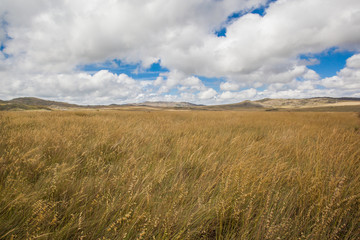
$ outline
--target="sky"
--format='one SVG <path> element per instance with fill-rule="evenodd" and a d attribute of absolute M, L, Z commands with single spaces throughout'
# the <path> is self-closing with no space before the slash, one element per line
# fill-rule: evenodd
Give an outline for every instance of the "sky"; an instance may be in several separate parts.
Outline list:
<path fill-rule="evenodd" d="M 360 97 L 360 0 L 154 0 L 1 0 L 0 9 L 0 99 L 7 100 L 18 97 L 34 97 L 80 104 L 113 104 L 135 103 L 147 101 L 183 101 L 200 104 L 222 104 L 267 98 L 348 97 Z"/>

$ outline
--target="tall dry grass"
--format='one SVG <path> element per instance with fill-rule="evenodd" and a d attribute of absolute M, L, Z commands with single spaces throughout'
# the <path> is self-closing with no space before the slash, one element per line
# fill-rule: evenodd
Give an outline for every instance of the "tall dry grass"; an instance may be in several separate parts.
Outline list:
<path fill-rule="evenodd" d="M 359 119 L 352 113 L 186 112 L 9 112 L 0 114 L 0 239 L 360 239 L 360 148 Z"/>

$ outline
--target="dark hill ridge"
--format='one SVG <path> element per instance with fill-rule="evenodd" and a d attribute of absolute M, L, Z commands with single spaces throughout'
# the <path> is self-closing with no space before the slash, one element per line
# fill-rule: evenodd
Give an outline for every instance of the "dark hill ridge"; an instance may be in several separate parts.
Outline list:
<path fill-rule="evenodd" d="M 141 103 L 127 104 L 120 105 L 116 104 L 106 105 L 82 105 L 70 104 L 65 102 L 61 102 L 48 100 L 32 97 L 22 97 L 20 98 L 15 98 L 11 100 L 7 101 L 0 100 L 1 105 L 0 110 L 10 110 L 14 109 L 19 110 L 28 110 L 33 108 L 40 109 L 44 108 L 44 109 L 48 110 L 51 108 L 57 109 L 80 108 L 97 108 L 95 109 L 104 108 L 110 108 L 132 107 L 136 106 L 141 107 L 166 108 L 189 108 L 191 107 L 202 106 L 186 102 L 164 102 L 166 101 L 151 102 L 149 101 Z"/>
<path fill-rule="evenodd" d="M 47 110 L 58 109 L 62 110 L 71 109 L 108 109 L 131 110 L 145 110 L 154 109 L 163 110 L 170 109 L 199 110 L 222 111 L 226 110 L 239 111 L 270 111 L 274 110 L 293 111 L 360 111 L 360 98 L 352 98 L 348 97 L 338 98 L 322 97 L 298 99 L 273 99 L 267 98 L 259 100 L 253 101 L 248 100 L 232 104 L 214 105 L 208 106 L 195 104 L 187 102 L 181 102 L 149 101 L 141 103 L 128 104 L 118 105 L 119 104 L 88 106 L 71 104 L 64 102 L 51 101 L 33 97 L 24 97 L 20 98 L 17 98 L 7 101 L 0 100 L 0 110 Z"/>
<path fill-rule="evenodd" d="M 128 105 L 136 106 L 140 106 L 157 107 L 166 107 L 164 108 L 171 107 L 169 108 L 178 107 L 192 107 L 199 106 L 201 105 L 194 104 L 187 102 L 175 102 L 157 101 L 146 101 L 146 102 L 134 104 L 130 104 Z"/>
<path fill-rule="evenodd" d="M 230 104 L 218 105 L 206 106 L 207 110 L 243 110 L 241 109 L 247 110 L 251 109 L 258 110 L 265 108 L 260 104 L 252 101 L 247 100 L 239 103 Z"/>
<path fill-rule="evenodd" d="M 343 97 L 341 98 L 335 98 L 336 100 L 345 101 L 360 101 L 360 98 L 347 97 Z"/>
<path fill-rule="evenodd" d="M 235 107 L 252 108 L 263 108 L 263 106 L 262 105 L 252 101 L 247 100 L 239 103 L 230 104 L 226 105 L 220 105 L 222 106 Z"/>
<path fill-rule="evenodd" d="M 24 97 L 20 98 L 16 98 L 9 101 L 7 102 L 12 103 L 23 104 L 27 105 L 38 106 L 50 106 L 67 107 L 79 107 L 79 105 L 66 103 L 65 102 L 61 102 L 46 100 L 38 98 L 32 97 Z"/>
<path fill-rule="evenodd" d="M 45 110 L 60 109 L 77 108 L 82 106 L 61 102 L 51 101 L 33 97 L 23 97 L 21 98 L 15 98 L 11 100 L 7 101 L 0 100 L 0 111 L 15 110 Z"/>

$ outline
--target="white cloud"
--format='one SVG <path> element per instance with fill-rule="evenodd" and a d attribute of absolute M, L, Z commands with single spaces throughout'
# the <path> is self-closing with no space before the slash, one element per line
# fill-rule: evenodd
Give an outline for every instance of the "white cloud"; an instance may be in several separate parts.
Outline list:
<path fill-rule="evenodd" d="M 357 55 L 354 55 L 348 59 L 347 60 L 347 67 L 353 69 L 360 69 L 360 54 L 355 54 Z"/>
<path fill-rule="evenodd" d="M 347 60 L 347 66 L 340 71 L 339 71 L 337 75 L 332 77 L 326 78 L 321 80 L 320 83 L 323 86 L 330 89 L 345 90 L 347 90 L 350 94 L 353 93 L 353 94 L 360 89 L 360 54 L 358 54 L 351 57 Z"/>
<path fill-rule="evenodd" d="M 234 102 L 241 101 L 254 98 L 257 94 L 257 90 L 252 88 L 250 89 L 249 89 L 237 92 L 233 92 L 227 91 L 223 92 L 220 96 L 220 101 L 225 100 L 231 100 L 228 102 Z"/>
<path fill-rule="evenodd" d="M 199 93 L 198 95 L 199 99 L 205 100 L 203 99 L 209 99 L 214 97 L 218 94 L 217 93 L 214 89 L 210 88 L 206 90 Z"/>
<path fill-rule="evenodd" d="M 28 71 L 31 67 L 43 71 L 63 71 L 68 70 L 79 64 L 99 62 L 109 59 L 117 58 L 132 62 L 141 61 L 146 67 L 161 57 L 165 63 L 169 58 L 165 51 L 173 53 L 187 51 L 187 49 L 201 46 L 207 35 L 212 33 L 232 12 L 253 7 L 266 0 L 240 1 L 231 0 L 223 1 L 201 0 L 185 0 L 177 1 L 155 0 L 145 2 L 139 1 L 104 1 L 96 0 L 86 1 L 82 0 L 66 1 L 45 1 L 37 0 L 28 3 L 18 0 L 4 0 L 1 5 L 0 12 L 6 13 L 5 18 L 9 23 L 8 30 L 9 34 L 13 39 L 9 44 L 6 50 L 8 53 L 18 57 L 22 65 L 30 64 Z"/>
<path fill-rule="evenodd" d="M 239 83 L 233 82 L 223 82 L 220 84 L 220 88 L 221 90 L 230 91 L 235 91 L 239 89 L 241 87 Z"/>
<path fill-rule="evenodd" d="M 316 80 L 320 79 L 320 77 L 315 71 L 308 69 L 308 70 L 303 76 L 304 79 L 309 80 Z"/>
<path fill-rule="evenodd" d="M 144 92 L 149 85 L 149 82 L 137 81 L 124 74 L 117 75 L 104 70 L 102 70 L 93 75 L 83 73 L 48 75 L 32 75 L 26 76 L 26 82 L 18 80 L 16 75 L 13 79 L 4 80 L 0 82 L 0 97 L 6 98 L 7 95 L 13 97 L 11 94 L 15 96 L 35 96 L 58 100 L 67 99 L 71 102 L 86 104 L 111 103 L 127 102 L 128 99 L 135 100 L 138 95 Z M 3 73 L 1 73 L 0 77 L 2 77 Z"/>
<path fill-rule="evenodd" d="M 4 42 L 5 42 L 6 36 L 6 34 L 5 29 L 0 27 L 0 44 Z M 0 20 L 1 22 L 1 18 Z"/>
<path fill-rule="evenodd" d="M 323 79 L 315 72 L 305 66 L 315 63 L 316 59 L 304 60 L 299 58 L 300 54 L 318 53 L 335 46 L 342 50 L 360 51 L 360 0 L 328 0 L 325 5 L 323 0 L 279 0 L 271 4 L 263 17 L 256 14 L 248 14 L 226 23 L 228 16 L 235 12 L 245 11 L 266 3 L 266 0 L 175 0 L 123 1 L 77 0 L 68 1 L 44 0 L 23 1 L 19 0 L 3 0 L 0 6 L 0 17 L 7 22 L 0 27 L 0 41 L 5 42 L 4 54 L 0 51 L 0 97 L 9 98 L 13 96 L 29 95 L 67 99 L 77 102 L 94 101 L 108 102 L 138 101 L 150 99 L 164 99 L 189 100 L 197 102 L 226 101 L 247 98 L 257 98 L 265 96 L 313 96 L 314 94 L 349 95 L 355 96 L 359 92 L 360 58 L 359 54 L 348 59 L 346 67 L 335 76 Z M 141 63 L 140 68 L 147 68 L 153 63 L 160 61 L 162 66 L 168 68 L 170 72 L 162 73 L 155 81 L 136 80 L 124 74 L 115 74 L 105 71 L 99 71 L 93 75 L 78 70 L 78 66 L 109 61 L 117 59 L 127 63 Z M 225 78 L 220 84 L 220 92 L 208 87 L 197 76 Z M 227 27 L 226 37 L 217 37 L 213 32 L 223 26 Z M 174 89 L 180 92 L 175 97 L 170 93 Z M 251 89 L 237 91 L 246 87 Z M 264 90 L 255 90 L 260 87 Z"/>
<path fill-rule="evenodd" d="M 167 73 L 162 73 L 161 76 L 156 79 L 154 83 L 155 86 L 160 86 L 160 93 L 167 92 L 176 87 L 181 90 L 193 90 L 197 91 L 206 90 L 207 88 L 199 78 L 194 76 L 188 76 L 182 72 L 175 70 L 174 71 L 166 72 Z"/>
<path fill-rule="evenodd" d="M 163 77 L 159 76 L 159 78 L 158 76 L 154 82 L 154 85 L 157 86 L 161 85 L 165 82 L 164 81 Z"/>

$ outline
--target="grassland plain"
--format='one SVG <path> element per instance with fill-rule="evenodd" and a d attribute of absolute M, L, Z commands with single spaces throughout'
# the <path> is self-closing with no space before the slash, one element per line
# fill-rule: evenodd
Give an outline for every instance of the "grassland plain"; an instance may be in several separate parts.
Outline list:
<path fill-rule="evenodd" d="M 252 112 L 175 112 L 77 111 L 68 112 L 55 111 L 51 112 L 1 112 L 0 120 L 0 239 L 360 239 L 360 150 L 359 117 L 354 113 Z"/>

